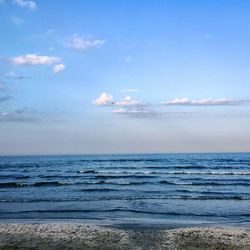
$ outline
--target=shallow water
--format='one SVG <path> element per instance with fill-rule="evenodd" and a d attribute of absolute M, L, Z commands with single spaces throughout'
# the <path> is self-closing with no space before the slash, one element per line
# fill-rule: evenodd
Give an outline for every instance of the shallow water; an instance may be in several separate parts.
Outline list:
<path fill-rule="evenodd" d="M 127 223 L 166 224 L 170 223 L 189 224 L 214 223 L 226 225 L 250 226 L 250 154 L 155 154 L 133 155 L 96 155 L 74 156 L 44 156 L 0 157 L 0 221 L 10 220 L 14 221 L 23 220 L 53 220 L 61 221 L 70 220 L 114 224 Z"/>

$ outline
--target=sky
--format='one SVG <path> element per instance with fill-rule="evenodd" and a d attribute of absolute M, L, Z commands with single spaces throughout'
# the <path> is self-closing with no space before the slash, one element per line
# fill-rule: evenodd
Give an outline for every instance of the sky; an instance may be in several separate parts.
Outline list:
<path fill-rule="evenodd" d="M 0 0 L 0 155 L 57 154 L 149 153 L 198 152 L 250 152 L 250 1 L 238 0 L 185 1 L 181 0 L 132 1 L 98 0 L 71 1 L 27 0 Z"/>

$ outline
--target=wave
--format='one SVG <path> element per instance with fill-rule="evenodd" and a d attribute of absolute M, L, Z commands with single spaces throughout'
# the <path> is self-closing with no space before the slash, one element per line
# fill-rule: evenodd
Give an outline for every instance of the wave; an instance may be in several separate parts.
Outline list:
<path fill-rule="evenodd" d="M 172 170 L 166 171 L 166 169 L 168 168 L 149 167 L 145 167 L 145 169 L 153 169 L 151 170 L 160 169 L 164 169 L 165 171 L 145 171 L 139 170 L 133 171 L 125 170 L 117 171 L 117 168 L 114 167 L 110 168 L 106 168 L 105 166 L 105 169 L 114 169 L 114 171 L 94 170 L 80 170 L 77 172 L 82 173 L 94 173 L 98 174 L 109 175 L 109 174 L 113 176 L 114 174 L 123 175 L 121 174 L 128 175 L 138 175 L 142 174 L 146 175 L 153 174 L 158 174 L 163 175 L 161 174 L 170 175 L 250 175 L 250 171 L 170 171 Z M 71 172 L 73 171 L 68 171 Z"/>
<path fill-rule="evenodd" d="M 101 188 L 103 189 L 97 188 L 99 189 L 94 188 L 91 188 L 87 189 L 83 189 L 80 191 L 89 192 L 120 192 L 120 190 L 107 188 Z"/>
<path fill-rule="evenodd" d="M 64 180 L 69 179 L 81 179 L 81 176 L 77 175 L 38 175 L 37 177 L 44 179 L 54 179 L 52 178 L 61 179 L 66 179 Z"/>
<path fill-rule="evenodd" d="M 27 179 L 31 177 L 32 176 L 18 176 L 13 178 L 17 179 Z"/>
<path fill-rule="evenodd" d="M 15 188 L 34 187 L 46 187 L 63 186 L 72 185 L 70 186 L 77 185 L 100 185 L 104 184 L 115 185 L 141 185 L 150 184 L 150 182 L 146 182 L 146 181 L 139 182 L 127 181 L 128 182 L 122 181 L 118 181 L 116 182 L 112 181 L 108 181 L 100 180 L 102 181 L 98 181 L 88 182 L 89 181 L 83 182 L 64 182 L 54 181 L 42 182 L 28 183 L 12 182 L 8 182 L 0 183 L 0 188 Z"/>
<path fill-rule="evenodd" d="M 27 184 L 12 182 L 8 182 L 4 183 L 0 183 L 0 188 L 5 188 L 20 187 L 27 186 Z"/>
<path fill-rule="evenodd" d="M 95 178 L 100 179 L 98 178 L 103 179 L 108 179 L 121 178 L 125 179 L 126 178 L 130 178 L 134 179 L 132 178 L 138 179 L 143 178 L 141 179 L 148 178 L 154 178 L 157 176 L 143 175 L 96 175 Z"/>
<path fill-rule="evenodd" d="M 174 198 L 172 199 L 194 200 L 249 200 L 250 198 L 250 197 L 246 196 L 235 195 L 229 196 L 195 196 L 183 195 L 178 196 L 180 197 Z"/>
<path fill-rule="evenodd" d="M 122 181 L 115 182 L 113 181 L 107 181 L 101 180 L 103 181 L 92 182 L 94 183 L 88 183 L 91 184 L 103 184 L 118 185 L 139 185 L 152 184 L 151 182 L 143 181 L 144 182 L 140 182 L 126 181 L 128 182 Z"/>
<path fill-rule="evenodd" d="M 237 181 L 229 180 L 216 180 L 210 179 L 212 180 L 201 179 L 196 181 L 187 179 L 178 181 L 168 180 L 163 180 L 155 182 L 156 181 L 125 181 L 121 180 L 117 181 L 111 179 L 122 179 L 126 178 L 135 179 L 150 179 L 154 177 L 150 176 L 125 176 L 127 177 L 121 176 L 98 176 L 93 179 L 93 181 L 72 182 L 54 181 L 46 181 L 26 183 L 18 182 L 4 182 L 0 183 L 0 188 L 11 188 L 34 187 L 48 187 L 61 186 L 72 185 L 70 186 L 79 185 L 132 185 L 130 186 L 139 185 L 147 185 L 145 184 L 155 185 L 156 183 L 161 184 L 169 185 L 184 186 L 250 186 L 250 182 L 242 180 Z M 62 179 L 67 179 L 66 177 Z"/>
<path fill-rule="evenodd" d="M 250 175 L 250 171 L 198 171 L 173 171 L 171 170 L 167 171 L 166 172 L 166 168 L 163 168 L 165 171 L 154 171 L 161 168 L 153 167 L 144 167 L 143 169 L 137 168 L 132 168 L 134 170 L 128 170 L 131 168 L 126 168 L 124 171 L 121 167 L 120 169 L 122 170 L 117 170 L 117 167 L 111 167 L 113 168 L 106 167 L 99 170 L 100 169 L 94 170 L 79 170 L 76 172 L 81 173 L 87 173 L 103 175 L 109 175 L 112 177 L 115 175 L 129 175 L 132 177 L 136 175 L 142 175 L 146 176 L 151 175 L 229 175 L 227 176 L 234 175 Z M 148 171 L 147 169 L 152 169 L 152 171 Z M 69 172 L 75 172 L 73 171 L 66 171 Z M 147 170 L 142 170 L 145 169 Z"/>
<path fill-rule="evenodd" d="M 181 169 L 185 169 L 190 170 L 195 169 L 199 170 L 200 169 L 210 169 L 217 170 L 234 169 L 248 169 L 247 167 L 237 166 L 205 166 L 199 165 L 201 166 L 189 165 L 182 165 L 174 166 L 168 165 L 170 166 L 153 166 L 143 167 L 146 169 L 151 169 L 153 170 L 158 169 L 162 170 Z"/>
<path fill-rule="evenodd" d="M 48 186 L 55 186 L 68 185 L 72 185 L 71 183 L 67 183 L 55 181 L 51 182 L 37 182 L 30 185 L 37 187 Z"/>
<path fill-rule="evenodd" d="M 202 171 L 201 172 L 195 171 L 171 171 L 163 173 L 165 174 L 182 175 L 250 175 L 250 171 L 237 171 L 231 172 L 227 171 L 221 172 L 223 171 L 206 171 L 208 172 Z"/>
<path fill-rule="evenodd" d="M 203 181 L 212 182 L 210 181 L 221 182 L 225 181 L 228 182 L 242 182 L 242 181 L 244 182 L 249 181 L 250 183 L 250 179 L 248 178 L 240 177 L 242 178 L 231 178 L 233 177 L 225 178 L 226 177 L 220 178 L 212 178 L 196 177 L 184 177 L 186 178 L 181 178 L 178 180 L 185 181 L 183 182 L 188 181 Z M 171 178 L 176 180 L 178 178 Z"/>
<path fill-rule="evenodd" d="M 226 186 L 224 185 L 233 186 L 250 186 L 250 183 L 248 182 L 232 182 L 230 181 L 226 182 L 220 181 L 222 182 L 208 181 L 186 181 L 182 182 L 170 181 L 163 180 L 158 182 L 161 184 L 174 185 L 182 185 L 187 186 L 185 185 L 198 186 Z"/>
<path fill-rule="evenodd" d="M 12 169 L 16 168 L 16 169 L 20 170 L 20 168 L 31 168 L 46 167 L 46 165 L 44 164 L 31 163 L 33 164 L 17 163 L 18 164 L 14 163 L 11 163 L 9 164 L 0 164 L 0 167 L 3 168 L 7 169 L 12 168 Z"/>
<path fill-rule="evenodd" d="M 0 183 L 0 188 L 11 188 L 26 187 L 30 187 L 32 186 L 37 187 L 50 186 L 54 186 L 69 185 L 73 185 L 70 183 L 66 183 L 54 181 L 52 182 L 43 182 L 27 183 L 22 183 L 12 182 Z"/>
<path fill-rule="evenodd" d="M 167 169 L 165 168 L 170 169 L 209 169 L 212 167 L 204 166 L 200 166 L 186 165 L 188 166 L 184 165 L 181 165 L 177 166 L 169 166 L 162 169 Z M 155 168 L 159 168 L 161 167 L 157 167 Z M 153 166 L 152 168 L 154 168 Z"/>
<path fill-rule="evenodd" d="M 81 173 L 92 173 L 90 174 L 94 173 L 92 174 L 97 173 L 99 172 L 95 170 L 94 170 L 79 170 L 76 172 Z"/>
<path fill-rule="evenodd" d="M 126 175 L 132 176 L 130 177 L 137 175 L 142 175 L 157 174 L 162 174 L 162 172 L 158 171 L 159 172 L 153 171 L 137 171 L 139 170 L 131 171 L 127 170 L 125 171 L 123 170 L 117 171 L 117 168 L 111 168 L 115 171 L 110 171 L 110 167 L 109 169 L 108 167 L 109 171 L 101 170 L 95 170 L 95 172 L 92 172 L 99 175 L 107 176 L 109 175 L 112 176 L 119 175 L 119 176 L 123 175 L 127 176 Z M 85 173 L 84 169 L 77 172 L 84 173 Z M 106 170 L 106 166 L 105 168 Z"/>
<path fill-rule="evenodd" d="M 210 212 L 204 213 L 189 213 L 173 212 L 171 211 L 169 212 L 153 211 L 134 209 L 113 208 L 111 209 L 72 209 L 52 210 L 29 210 L 13 212 L 0 212 L 0 216 L 2 214 L 6 215 L 19 214 L 29 214 L 36 213 L 43 214 L 68 213 L 66 214 L 73 213 L 73 214 L 80 213 L 85 213 L 83 214 L 90 213 L 115 213 L 119 212 L 126 213 L 147 214 L 156 215 L 179 216 L 206 217 L 226 217 L 235 216 L 236 214 L 232 213 L 232 214 L 225 213 L 227 214 L 208 213 Z M 240 213 L 236 216 L 239 216 L 250 217 L 250 213 Z"/>
<path fill-rule="evenodd" d="M 123 197 L 115 196 L 107 197 L 109 196 L 97 197 L 92 197 L 94 196 L 89 197 L 55 198 L 41 198 L 21 199 L 17 198 L 13 199 L 0 199 L 1 204 L 2 203 L 32 203 L 49 202 L 53 203 L 58 202 L 76 202 L 95 201 L 99 202 L 106 201 L 129 201 L 158 200 L 193 200 L 197 201 L 212 200 L 219 200 L 223 201 L 228 200 L 250 200 L 250 196 L 248 195 L 243 195 L 245 196 L 239 195 L 220 195 L 216 196 L 210 195 L 176 195 L 170 196 L 172 195 L 168 195 L 166 196 L 137 196 Z M 106 192 L 109 192 L 108 188 Z M 111 189 L 110 192 L 112 192 Z"/>
<path fill-rule="evenodd" d="M 0 179 L 5 179 L 9 178 L 16 179 L 27 179 L 31 177 L 31 176 L 17 175 L 2 175 L 1 177 L 0 175 Z"/>
<path fill-rule="evenodd" d="M 172 181 L 169 181 L 163 180 L 158 182 L 161 184 L 165 184 L 172 185 L 178 185 L 178 184 Z"/>
<path fill-rule="evenodd" d="M 246 160 L 240 159 L 235 159 L 229 158 L 231 159 L 219 158 L 214 158 L 216 159 L 211 159 L 207 161 L 216 162 L 228 162 L 232 163 L 230 162 L 245 164 L 250 164 L 250 162 L 247 158 Z"/>
<path fill-rule="evenodd" d="M 85 160 L 80 160 L 77 162 L 117 162 L 115 163 L 120 162 L 170 162 L 166 159 L 83 159 Z"/>

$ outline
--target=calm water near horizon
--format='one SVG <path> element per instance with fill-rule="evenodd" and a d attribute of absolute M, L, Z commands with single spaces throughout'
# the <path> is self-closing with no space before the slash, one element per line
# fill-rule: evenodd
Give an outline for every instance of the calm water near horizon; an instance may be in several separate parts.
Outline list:
<path fill-rule="evenodd" d="M 123 155 L 90 155 L 68 156 L 12 156 L 0 157 L 0 222 L 13 221 L 72 221 L 114 224 L 183 224 L 218 224 L 227 225 L 250 226 L 250 153 L 236 154 L 153 154 Z"/>

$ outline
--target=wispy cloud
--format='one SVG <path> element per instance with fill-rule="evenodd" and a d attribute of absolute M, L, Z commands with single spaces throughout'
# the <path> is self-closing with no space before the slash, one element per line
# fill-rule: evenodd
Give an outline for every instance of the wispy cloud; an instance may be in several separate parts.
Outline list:
<path fill-rule="evenodd" d="M 5 102 L 11 99 L 12 99 L 12 97 L 8 95 L 4 96 L 0 96 L 0 103 Z"/>
<path fill-rule="evenodd" d="M 125 56 L 125 61 L 128 62 L 129 62 L 133 59 L 132 58 L 131 56 L 127 56 L 126 58 Z"/>
<path fill-rule="evenodd" d="M 56 30 L 51 28 L 52 29 L 49 29 L 46 31 L 42 33 L 30 35 L 29 38 L 34 39 L 44 39 L 50 37 L 54 32 L 55 34 Z"/>
<path fill-rule="evenodd" d="M 246 103 L 248 103 L 250 100 L 246 99 L 229 99 L 225 98 L 211 99 L 212 98 L 204 99 L 190 99 L 183 97 L 185 98 L 175 98 L 175 99 L 164 102 L 165 105 L 173 105 L 192 106 L 214 106 L 233 105 L 238 105 Z"/>
<path fill-rule="evenodd" d="M 37 8 L 37 6 L 35 2 L 30 0 L 13 0 L 12 3 L 18 6 L 27 8 L 31 10 L 36 10 Z"/>
<path fill-rule="evenodd" d="M 6 87 L 6 83 L 0 79 L 0 93 L 2 93 L 8 91 L 8 88 Z"/>
<path fill-rule="evenodd" d="M 10 60 L 12 64 L 17 65 L 49 65 L 54 64 L 60 61 L 60 58 L 52 56 L 41 56 L 34 54 L 28 54 L 26 55 L 20 56 L 11 58 Z"/>
<path fill-rule="evenodd" d="M 26 107 L 26 108 L 19 109 L 12 111 L 4 112 L 0 112 L 0 122 L 26 122 L 30 123 L 51 122 L 57 122 L 60 120 L 57 120 L 48 116 L 48 114 L 35 110 L 31 109 Z"/>
<path fill-rule="evenodd" d="M 63 64 L 57 64 L 53 66 L 53 70 L 54 74 L 57 74 L 64 70 L 66 66 Z"/>
<path fill-rule="evenodd" d="M 0 91 L 4 90 L 4 85 L 0 80 Z"/>
<path fill-rule="evenodd" d="M 130 96 L 126 96 L 125 98 L 119 101 L 114 102 L 114 105 L 124 107 L 131 107 L 131 106 L 135 107 L 146 106 L 147 104 L 138 100 L 134 99 Z"/>
<path fill-rule="evenodd" d="M 12 15 L 11 19 L 14 24 L 19 25 L 25 22 L 23 19 L 13 16 Z"/>
<path fill-rule="evenodd" d="M 65 47 L 73 48 L 79 50 L 86 50 L 90 48 L 98 48 L 104 45 L 105 41 L 106 40 L 93 39 L 89 39 L 76 36 L 73 36 L 64 43 Z"/>
<path fill-rule="evenodd" d="M 135 117 L 146 117 L 158 115 L 159 113 L 156 112 L 149 109 L 145 107 L 125 107 L 127 108 L 123 108 L 117 109 L 112 111 L 112 113 L 117 114 L 130 116 Z"/>
<path fill-rule="evenodd" d="M 92 102 L 96 105 L 101 106 L 107 106 L 112 104 L 113 97 L 111 97 L 113 96 L 105 92 L 104 92 L 102 93 L 101 93 L 99 97 L 95 100 Z"/>
<path fill-rule="evenodd" d="M 36 122 L 38 121 L 37 117 L 32 114 L 28 112 L 24 109 L 25 110 L 18 110 L 10 112 L 0 112 L 0 122 Z"/>
<path fill-rule="evenodd" d="M 114 112 L 112 113 L 117 114 L 126 115 L 136 117 L 140 117 L 151 116 L 156 114 L 156 112 L 152 111 L 149 106 L 151 106 L 149 104 L 132 98 L 131 96 L 126 96 L 125 98 L 119 101 L 113 103 L 115 107 L 121 107 L 112 111 Z"/>
<path fill-rule="evenodd" d="M 205 34 L 204 37 L 208 39 L 212 37 L 212 35 L 210 34 Z"/>
<path fill-rule="evenodd" d="M 29 78 L 28 76 L 20 75 L 19 76 L 16 72 L 12 71 L 7 73 L 4 75 L 4 77 L 17 80 L 21 80 Z"/>
<path fill-rule="evenodd" d="M 127 89 L 123 89 L 122 92 L 127 93 L 135 93 L 140 91 L 140 89 L 133 88 L 129 88 Z"/>

